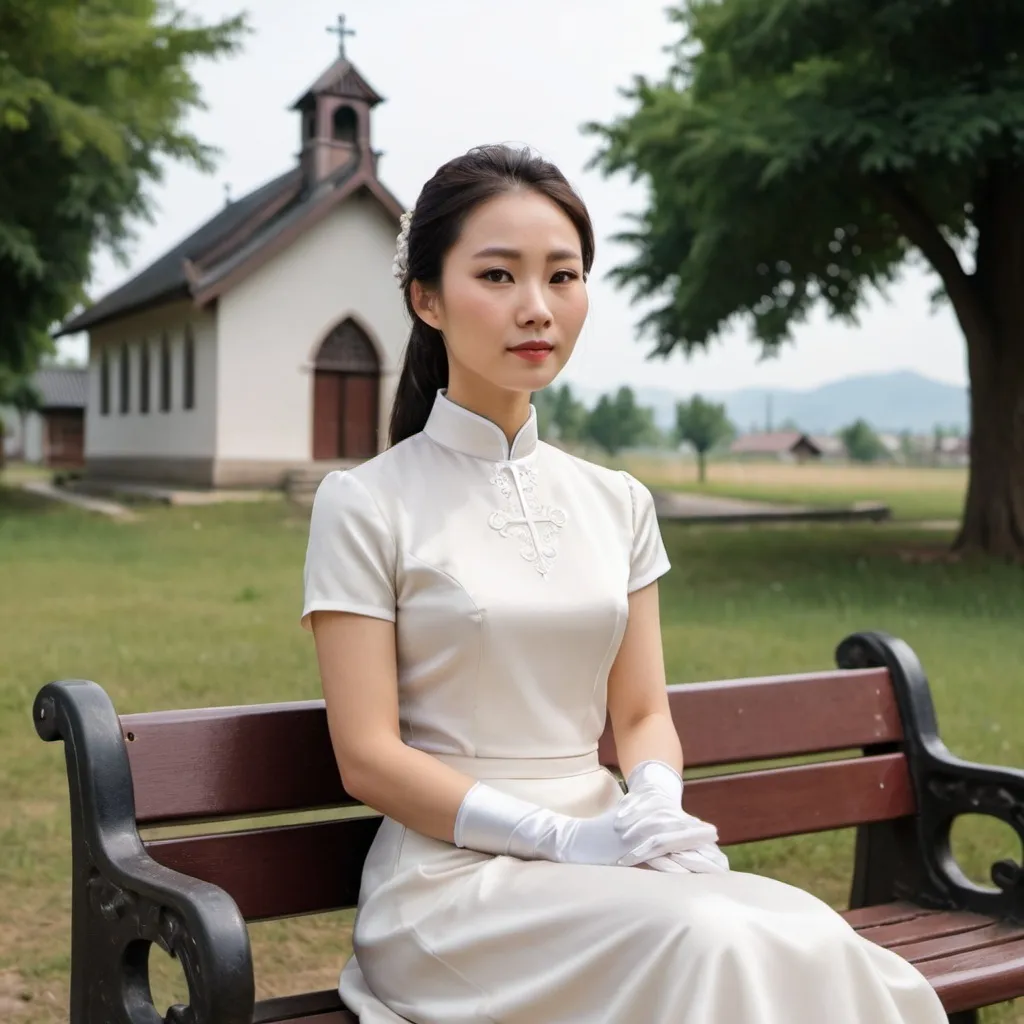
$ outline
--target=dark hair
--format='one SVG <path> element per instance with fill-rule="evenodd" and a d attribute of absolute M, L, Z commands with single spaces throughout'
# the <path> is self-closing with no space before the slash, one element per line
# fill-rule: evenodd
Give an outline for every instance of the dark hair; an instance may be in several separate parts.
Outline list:
<path fill-rule="evenodd" d="M 411 285 L 415 279 L 428 288 L 440 287 L 444 259 L 459 238 L 465 220 L 478 205 L 514 189 L 531 189 L 552 200 L 567 214 L 579 233 L 585 275 L 590 273 L 596 248 L 592 224 L 585 204 L 559 169 L 528 149 L 494 145 L 475 148 L 441 166 L 423 188 L 416 203 L 409 231 L 407 266 L 402 284 L 407 310 L 412 319 L 412 328 L 393 404 L 390 421 L 390 445 L 394 445 L 424 428 L 438 390 L 448 387 L 448 359 L 441 333 L 421 320 L 412 306 Z"/>

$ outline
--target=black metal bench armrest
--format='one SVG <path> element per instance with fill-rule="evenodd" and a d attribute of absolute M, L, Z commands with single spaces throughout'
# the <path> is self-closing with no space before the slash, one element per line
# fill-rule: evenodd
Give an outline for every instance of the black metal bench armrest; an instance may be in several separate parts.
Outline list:
<path fill-rule="evenodd" d="M 33 712 L 36 729 L 44 741 L 64 740 L 71 807 L 73 878 L 71 1021 L 75 1024 L 111 1021 L 151 1024 L 164 1019 L 152 1005 L 148 968 L 149 944 L 155 942 L 180 962 L 189 986 L 190 1005 L 172 1007 L 165 1020 L 170 1024 L 251 1024 L 255 999 L 252 960 L 247 928 L 235 902 L 221 888 L 170 869 L 154 861 L 145 850 L 136 825 L 132 777 L 119 719 L 107 694 L 93 681 L 70 680 L 46 684 L 36 697 Z"/>
<path fill-rule="evenodd" d="M 906 753 L 917 805 L 916 829 L 923 872 L 917 884 L 921 891 L 906 894 L 926 905 L 980 913 L 1024 925 L 1024 868 L 1014 860 L 1000 860 L 991 866 L 991 876 L 995 889 L 980 886 L 966 876 L 956 861 L 949 846 L 952 823 L 963 814 L 979 814 L 997 818 L 1014 829 L 1024 850 L 1024 770 L 974 763 L 954 756 L 940 739 L 929 684 L 920 661 L 907 644 L 884 633 L 868 632 L 851 635 L 840 644 L 835 657 L 840 668 L 885 667 L 890 671 L 904 728 Z"/>

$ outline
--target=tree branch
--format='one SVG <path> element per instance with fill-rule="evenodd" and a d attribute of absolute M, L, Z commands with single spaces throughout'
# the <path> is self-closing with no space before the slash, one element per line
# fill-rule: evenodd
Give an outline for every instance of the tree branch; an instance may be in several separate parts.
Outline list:
<path fill-rule="evenodd" d="M 989 333 L 989 321 L 982 299 L 971 276 L 964 269 L 955 251 L 943 235 L 935 221 L 899 179 L 894 176 L 885 176 L 878 179 L 883 207 L 895 220 L 909 241 L 919 249 L 941 278 L 963 329 L 969 340 L 979 332 Z"/>

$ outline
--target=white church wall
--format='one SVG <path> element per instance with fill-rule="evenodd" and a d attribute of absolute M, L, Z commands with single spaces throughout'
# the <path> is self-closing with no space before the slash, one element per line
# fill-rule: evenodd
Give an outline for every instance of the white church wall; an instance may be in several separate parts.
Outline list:
<path fill-rule="evenodd" d="M 196 310 L 192 303 L 179 303 L 149 311 L 98 328 L 90 337 L 89 376 L 85 439 L 86 459 L 149 459 L 212 459 L 215 452 L 217 381 L 216 325 L 211 313 Z M 184 409 L 184 341 L 186 324 L 192 325 L 195 349 L 195 408 Z M 160 338 L 166 331 L 170 344 L 171 368 L 170 411 L 160 411 Z M 120 412 L 120 371 L 121 345 L 127 341 L 129 357 L 129 412 Z M 101 414 L 101 350 L 108 349 L 110 360 L 110 402 L 108 415 Z M 140 412 L 142 343 L 149 345 L 149 413 Z"/>
<path fill-rule="evenodd" d="M 381 367 L 380 436 L 383 447 L 401 354 L 410 331 L 400 293 L 391 273 L 397 229 L 374 198 L 354 196 L 218 300 L 218 330 L 220 339 L 217 450 L 218 460 L 269 460 L 305 462 L 312 458 L 312 415 L 313 363 L 319 343 L 340 320 L 352 315 L 378 344 Z"/>
<path fill-rule="evenodd" d="M 6 459 L 23 461 L 33 463 L 40 463 L 43 457 L 44 425 L 43 417 L 37 412 L 22 413 L 13 407 L 0 407 L 0 417 L 3 421 L 5 429 L 3 437 L 4 455 Z"/>
<path fill-rule="evenodd" d="M 5 459 L 21 459 L 23 447 L 21 415 L 14 407 L 0 406 L 0 420 L 3 424 L 3 454 Z"/>
<path fill-rule="evenodd" d="M 42 463 L 44 456 L 44 436 L 45 424 L 43 416 L 35 412 L 29 412 L 24 419 L 23 456 L 25 462 L 36 464 Z"/>

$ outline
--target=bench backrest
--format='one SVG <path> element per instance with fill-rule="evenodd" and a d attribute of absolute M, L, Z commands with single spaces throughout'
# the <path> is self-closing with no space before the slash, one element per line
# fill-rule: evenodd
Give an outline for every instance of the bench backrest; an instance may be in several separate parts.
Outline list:
<path fill-rule="evenodd" d="M 688 769 L 738 766 L 735 772 L 687 779 L 685 805 L 691 813 L 716 823 L 723 845 L 895 819 L 914 813 L 914 797 L 902 746 L 902 726 L 888 669 L 871 668 L 670 686 L 670 701 Z M 316 809 L 358 806 L 343 790 L 330 740 L 323 701 L 123 715 L 120 720 L 131 763 L 138 825 L 143 826 L 219 821 Z M 224 888 L 249 921 L 355 907 L 363 859 L 379 824 L 378 816 L 352 816 L 215 833 L 147 840 L 148 851 L 159 862 Z M 613 738 L 607 728 L 600 747 L 602 764 L 617 768 Z M 779 768 L 750 763 L 825 754 L 833 756 Z"/>

